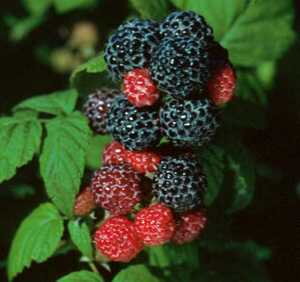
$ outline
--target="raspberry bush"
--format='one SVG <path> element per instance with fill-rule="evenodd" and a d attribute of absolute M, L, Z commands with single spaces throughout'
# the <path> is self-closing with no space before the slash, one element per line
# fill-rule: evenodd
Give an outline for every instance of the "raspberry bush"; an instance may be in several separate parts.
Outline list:
<path fill-rule="evenodd" d="M 25 269 L 36 263 L 48 263 L 60 256 L 75 257 L 78 262 L 71 273 L 67 271 L 58 274 L 55 281 L 64 282 L 80 281 L 147 282 L 169 281 L 188 282 L 199 281 L 238 282 L 270 281 L 264 269 L 263 261 L 270 258 L 270 250 L 254 241 L 247 241 L 235 235 L 234 220 L 241 210 L 252 207 L 256 185 L 263 175 L 259 158 L 245 140 L 248 132 L 264 129 L 266 108 L 268 103 L 267 91 L 271 89 L 273 75 L 267 76 L 261 69 L 271 67 L 274 72 L 276 62 L 293 42 L 292 16 L 293 9 L 290 1 L 273 0 L 245 1 L 211 0 L 207 1 L 179 0 L 128 0 L 125 14 L 113 24 L 103 24 L 100 41 L 94 29 L 88 24 L 78 26 L 64 48 L 73 64 L 64 65 L 64 73 L 70 72 L 69 87 L 49 94 L 29 97 L 15 105 L 10 114 L 0 117 L 0 182 L 5 184 L 23 173 L 23 167 L 31 162 L 37 170 L 34 178 L 44 187 L 43 200 L 20 224 L 12 240 L 6 264 L 8 281 L 22 281 Z M 65 14 L 86 11 L 97 14 L 102 5 L 95 0 L 51 1 L 41 0 L 38 4 L 28 1 L 23 1 L 31 20 L 40 17 L 51 17 L 47 12 L 54 8 L 55 13 Z M 34 22 L 22 34 L 11 24 L 11 33 L 24 39 L 38 24 Z M 117 3 L 109 16 L 113 18 Z"/>

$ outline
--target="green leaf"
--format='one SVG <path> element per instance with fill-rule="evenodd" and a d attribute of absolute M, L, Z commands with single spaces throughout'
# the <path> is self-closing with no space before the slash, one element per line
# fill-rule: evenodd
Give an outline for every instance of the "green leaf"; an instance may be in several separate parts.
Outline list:
<path fill-rule="evenodd" d="M 266 178 L 272 181 L 277 182 L 281 180 L 284 172 L 279 170 L 279 169 L 273 167 L 273 166 L 263 162 L 257 162 L 256 160 L 256 173 L 261 177 Z"/>
<path fill-rule="evenodd" d="M 256 261 L 252 261 L 248 259 L 242 258 L 237 258 L 226 256 L 226 260 L 223 256 L 219 257 L 214 257 L 214 259 L 203 263 L 198 276 L 201 277 L 201 282 L 242 282 L 270 282 L 267 273 L 262 264 Z"/>
<path fill-rule="evenodd" d="M 76 246 L 81 252 L 82 254 L 92 260 L 93 258 L 93 252 L 90 231 L 86 223 L 85 222 L 79 223 L 79 220 L 71 220 L 68 225 L 68 229 L 70 234 L 71 239 Z"/>
<path fill-rule="evenodd" d="M 254 195 L 256 175 L 255 170 L 255 163 L 249 151 L 241 143 L 235 142 L 231 144 L 227 144 L 225 149 L 227 154 L 227 159 L 229 164 L 229 168 L 233 173 L 234 180 L 233 189 L 234 189 L 233 196 L 233 200 L 231 206 L 227 211 L 231 213 L 243 209 L 249 205 Z"/>
<path fill-rule="evenodd" d="M 263 261 L 271 259 L 271 251 L 267 248 L 258 244 L 253 241 L 239 242 L 234 241 L 212 240 L 200 240 L 200 246 L 207 250 L 211 253 L 218 254 L 231 253 L 231 254 L 235 253 L 245 258 L 251 258 L 258 261 Z"/>
<path fill-rule="evenodd" d="M 63 233 L 63 220 L 54 206 L 48 202 L 37 207 L 21 224 L 13 240 L 8 259 L 8 276 L 10 281 L 19 273 L 23 271 L 25 267 L 29 267 L 33 261 L 40 263 L 46 261 L 55 251 L 58 246 Z"/>
<path fill-rule="evenodd" d="M 260 65 L 256 68 L 256 76 L 259 80 L 264 88 L 264 89 L 269 90 L 273 87 L 275 75 L 276 73 L 276 63 L 273 61 L 269 61 L 271 62 L 267 62 Z"/>
<path fill-rule="evenodd" d="M 153 275 L 146 266 L 139 264 L 141 265 L 136 265 L 130 266 L 122 270 L 114 277 L 113 282 L 142 282 L 140 281 L 147 282 L 160 282 L 158 278 Z"/>
<path fill-rule="evenodd" d="M 193 11 L 205 17 L 206 21 L 213 27 L 215 36 L 218 40 L 224 36 L 234 23 L 238 16 L 243 13 L 247 6 L 249 0 L 215 0 L 205 1 L 183 0 L 171 0 L 172 3 L 178 8 L 182 10 L 188 10 Z"/>
<path fill-rule="evenodd" d="M 49 196 L 60 210 L 68 216 L 72 215 L 73 208 L 75 197 L 79 189 L 81 178 L 83 174 L 85 163 L 85 156 L 90 136 L 90 131 L 87 120 L 82 114 L 76 112 L 64 117 L 58 117 L 47 123 L 47 136 L 45 140 L 43 150 L 40 159 L 40 166 L 41 174 L 44 180 L 47 192 Z"/>
<path fill-rule="evenodd" d="M 250 2 L 244 12 L 238 16 L 234 23 L 224 36 L 221 42 L 224 47 L 230 49 L 231 58 L 234 63 L 245 66 L 251 66 L 258 65 L 263 62 L 275 60 L 281 57 L 291 44 L 295 37 L 294 31 L 292 30 L 293 16 L 293 2 L 289 0 L 284 1 L 278 0 L 256 0 Z"/>
<path fill-rule="evenodd" d="M 88 95 L 92 93 L 94 93 L 95 89 L 100 89 L 104 87 L 111 88 L 120 88 L 119 84 L 112 80 L 108 72 L 96 73 L 79 72 L 81 73 L 75 77 L 77 78 L 74 81 L 73 85 L 82 97 L 86 97 Z"/>
<path fill-rule="evenodd" d="M 37 119 L 38 117 L 38 113 L 36 111 L 30 110 L 22 110 L 15 112 L 13 116 L 19 119 L 27 119 L 25 120 L 32 119 Z"/>
<path fill-rule="evenodd" d="M 59 247 L 59 249 L 58 247 L 53 255 L 53 257 L 64 255 L 68 254 L 70 251 L 75 251 L 76 249 L 74 245 L 73 246 L 72 242 L 68 241 L 62 241 Z"/>
<path fill-rule="evenodd" d="M 16 184 L 18 185 L 14 185 L 11 187 L 7 187 L 7 189 L 1 189 L 0 192 L 0 197 L 12 197 L 18 199 L 24 199 L 31 196 L 35 194 L 35 191 L 33 187 L 25 184 Z"/>
<path fill-rule="evenodd" d="M 281 57 L 294 40 L 295 34 L 292 29 L 293 19 L 293 1 L 289 0 L 285 1 L 279 0 L 215 0 L 205 1 L 183 0 L 171 0 L 172 3 L 179 8 L 185 10 L 192 10 L 204 16 L 215 31 L 216 38 L 225 48 L 229 49 L 231 58 L 234 64 L 245 66 L 256 66 L 263 62 L 275 60 Z"/>
<path fill-rule="evenodd" d="M 173 260 L 172 259 L 168 253 L 165 246 L 155 246 L 148 249 L 147 248 L 147 252 L 149 256 L 149 262 L 150 266 L 158 267 L 163 268 L 171 266 L 173 264 Z"/>
<path fill-rule="evenodd" d="M 72 10 L 77 9 L 90 8 L 96 5 L 97 4 L 97 0 L 53 0 L 54 2 L 54 6 L 57 12 L 57 13 L 61 14 L 72 11 Z"/>
<path fill-rule="evenodd" d="M 9 36 L 12 41 L 19 41 L 23 39 L 32 31 L 43 23 L 45 17 L 41 16 L 34 15 L 24 18 L 18 18 L 9 15 L 4 18 L 4 19 L 6 23 L 9 27 L 10 28 L 9 32 Z"/>
<path fill-rule="evenodd" d="M 235 127 L 263 129 L 266 127 L 266 107 L 268 102 L 268 98 L 266 90 L 266 87 L 262 81 L 258 76 L 256 69 L 252 69 L 242 70 L 238 69 L 237 74 L 237 81 L 236 98 L 228 104 L 224 110 L 223 115 L 224 120 L 226 125 L 230 128 Z"/>
<path fill-rule="evenodd" d="M 250 101 L 246 101 L 238 97 L 237 97 L 226 106 L 223 112 L 223 124 L 224 128 L 231 129 L 235 127 L 240 128 L 247 128 L 264 129 L 267 124 L 266 109 L 262 106 L 256 103 Z"/>
<path fill-rule="evenodd" d="M 71 113 L 74 109 L 77 101 L 78 95 L 77 91 L 73 89 L 69 89 L 69 90 L 53 92 L 52 94 L 39 96 L 28 99 L 22 102 L 15 106 L 14 111 L 23 110 L 34 110 L 40 112 L 52 114 L 57 115 L 65 113 Z"/>
<path fill-rule="evenodd" d="M 134 8 L 138 11 L 141 16 L 146 19 L 161 20 L 168 15 L 170 6 L 168 0 L 154 0 L 150 1 L 138 0 L 130 0 L 130 2 Z"/>
<path fill-rule="evenodd" d="M 187 266 L 191 268 L 197 268 L 199 264 L 198 249 L 197 245 L 194 243 L 188 243 L 190 244 L 178 245 L 173 245 L 167 244 L 162 246 L 158 246 L 152 247 L 147 250 L 149 257 L 149 264 L 154 267 L 164 268 L 174 266 L 183 265 Z"/>
<path fill-rule="evenodd" d="M 238 70 L 237 73 L 238 80 L 237 81 L 237 85 L 236 94 L 237 96 L 245 101 L 260 105 L 261 106 L 266 106 L 268 102 L 267 95 L 267 94 L 263 85 L 262 82 L 257 75 L 256 70 L 257 69 L 252 69 L 254 70 Z"/>
<path fill-rule="evenodd" d="M 269 249 L 258 244 L 252 241 L 240 242 L 219 240 L 202 240 L 198 242 L 201 246 L 201 253 L 205 253 L 204 257 L 213 257 L 213 260 L 209 260 L 205 259 L 200 263 L 202 266 L 199 270 L 198 276 L 201 277 L 201 281 L 206 282 L 225 282 L 229 281 L 234 282 L 238 282 L 242 281 L 249 282 L 267 282 L 269 279 L 261 263 L 270 258 L 271 254 Z"/>
<path fill-rule="evenodd" d="M 4 157 L 2 152 L 2 155 L 0 161 L 0 169 L 1 167 L 0 176 L 0 183 L 13 177 L 16 173 L 16 166 L 10 162 L 8 157 Z"/>
<path fill-rule="evenodd" d="M 94 74 L 102 73 L 103 72 L 107 69 L 106 64 L 104 58 L 104 54 L 102 51 L 99 55 L 91 59 L 85 63 L 77 67 L 72 73 L 70 79 L 72 87 L 73 85 L 74 87 L 77 83 L 77 80 L 79 80 L 81 75 L 85 73 Z"/>
<path fill-rule="evenodd" d="M 238 243 L 233 242 L 230 244 L 232 244 L 231 248 L 239 250 L 240 254 L 247 256 L 250 255 L 255 259 L 259 261 L 263 261 L 271 259 L 271 250 L 268 248 L 264 246 L 260 245 L 253 241 L 248 241 L 243 243 L 236 242 Z"/>
<path fill-rule="evenodd" d="M 205 151 L 201 155 L 204 171 L 207 177 L 208 189 L 205 195 L 205 202 L 208 206 L 212 204 L 218 195 L 220 189 L 222 185 L 224 178 L 224 172 L 225 168 L 224 157 L 225 153 L 223 148 L 212 145 L 207 147 Z"/>
<path fill-rule="evenodd" d="M 99 276 L 100 275 L 93 272 L 87 271 L 82 271 L 74 272 L 67 275 L 57 280 L 57 282 L 104 282 L 104 280 Z"/>
<path fill-rule="evenodd" d="M 35 194 L 35 191 L 33 187 L 25 184 L 20 184 L 20 185 L 13 187 L 12 191 L 11 191 L 14 197 L 18 199 L 24 199 Z"/>
<path fill-rule="evenodd" d="M 106 145 L 108 145 L 112 140 L 112 139 L 111 135 L 96 135 L 98 136 L 93 136 L 90 140 L 87 152 L 86 159 L 86 165 L 91 169 L 98 169 L 101 167 L 102 161 L 102 155 Z"/>
<path fill-rule="evenodd" d="M 0 118 L 0 183 L 11 178 L 16 172 L 16 169 L 24 165 L 30 161 L 33 157 L 35 153 L 39 150 L 40 144 L 41 139 L 42 129 L 41 125 L 37 119 L 30 117 L 16 117 L 8 117 Z"/>
<path fill-rule="evenodd" d="M 30 14 L 37 15 L 41 15 L 45 13 L 51 5 L 52 4 L 52 0 L 22 0 L 22 2 L 24 6 Z"/>
<path fill-rule="evenodd" d="M 5 268 L 7 264 L 7 261 L 5 260 L 0 260 L 0 269 Z"/>

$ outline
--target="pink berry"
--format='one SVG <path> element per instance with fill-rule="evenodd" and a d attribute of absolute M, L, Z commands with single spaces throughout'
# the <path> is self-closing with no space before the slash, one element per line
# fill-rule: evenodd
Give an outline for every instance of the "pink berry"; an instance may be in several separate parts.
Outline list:
<path fill-rule="evenodd" d="M 132 151 L 126 150 L 125 157 L 127 163 L 130 164 L 133 169 L 140 173 L 151 173 L 155 171 L 156 171 L 161 159 L 160 155 L 152 151 Z"/>
<path fill-rule="evenodd" d="M 143 248 L 143 245 L 137 234 L 133 223 L 124 216 L 116 216 L 107 219 L 97 230 L 94 235 L 94 242 L 98 250 L 105 256 L 112 261 L 123 262 L 128 262 L 134 258 Z"/>
<path fill-rule="evenodd" d="M 154 83 L 151 78 L 149 71 L 146 69 L 135 69 L 125 74 L 123 82 L 124 86 L 123 89 L 124 93 L 127 97 L 128 101 L 132 104 L 137 107 L 152 106 L 159 98 L 159 93 Z"/>
<path fill-rule="evenodd" d="M 140 185 L 141 180 L 139 175 L 129 166 L 125 164 L 120 165 L 107 165 L 103 166 L 100 170 L 96 171 L 93 178 L 91 182 L 92 191 L 94 195 L 96 203 L 114 215 L 118 215 L 125 214 L 129 213 L 136 204 L 139 203 L 142 197 L 142 193 Z"/>
<path fill-rule="evenodd" d="M 199 236 L 205 227 L 207 220 L 207 219 L 204 212 L 202 211 L 192 211 L 185 213 L 180 215 L 180 216 L 177 221 L 176 225 L 176 229 L 173 238 L 172 236 L 172 241 L 177 244 L 181 244 L 193 241 L 194 240 Z"/>
<path fill-rule="evenodd" d="M 163 244 L 169 241 L 173 235 L 175 230 L 175 223 L 172 212 L 169 208 L 164 205 L 159 203 L 148 207 L 141 210 L 137 213 L 135 220 L 135 225 L 137 232 L 139 236 L 142 240 L 144 244 L 150 246 Z"/>
<path fill-rule="evenodd" d="M 236 76 L 235 72 L 233 68 L 229 63 L 222 65 L 216 69 L 208 83 L 208 92 L 209 96 L 216 105 L 220 105 L 224 104 L 228 102 L 233 98 L 235 90 L 236 84 Z"/>
<path fill-rule="evenodd" d="M 113 142 L 106 146 L 106 147 L 103 153 L 103 163 L 106 164 L 114 164 L 116 165 L 125 163 L 125 150 L 126 150 L 123 145 L 116 141 L 113 141 Z"/>
<path fill-rule="evenodd" d="M 76 199 L 74 207 L 74 214 L 78 216 L 84 216 L 89 214 L 96 206 L 94 197 L 90 187 L 85 187 L 82 192 L 80 192 Z"/>

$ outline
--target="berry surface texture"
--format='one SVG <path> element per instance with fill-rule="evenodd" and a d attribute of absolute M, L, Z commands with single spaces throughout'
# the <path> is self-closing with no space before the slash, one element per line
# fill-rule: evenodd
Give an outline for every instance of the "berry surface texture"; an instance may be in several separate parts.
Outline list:
<path fill-rule="evenodd" d="M 133 259 L 145 247 L 161 246 L 166 244 L 181 245 L 200 239 L 208 220 L 206 203 L 205 199 L 209 183 L 202 154 L 218 138 L 218 131 L 222 124 L 222 115 L 225 107 L 234 97 L 237 79 L 234 67 L 230 61 L 228 51 L 215 39 L 213 29 L 202 15 L 189 11 L 175 11 L 160 21 L 133 19 L 121 24 L 109 37 L 105 46 L 104 57 L 110 79 L 119 86 L 120 90 L 100 89 L 89 95 L 84 106 L 84 112 L 95 135 L 100 134 L 109 134 L 113 140 L 105 146 L 101 156 L 102 166 L 95 171 L 90 182 L 91 191 L 94 201 L 93 210 L 101 208 L 105 210 L 105 219 L 100 224 L 94 236 L 96 247 L 107 259 L 114 261 L 127 262 Z M 81 200 L 82 211 L 78 215 L 90 212 L 84 200 Z M 78 201 L 83 197 L 79 195 Z"/>

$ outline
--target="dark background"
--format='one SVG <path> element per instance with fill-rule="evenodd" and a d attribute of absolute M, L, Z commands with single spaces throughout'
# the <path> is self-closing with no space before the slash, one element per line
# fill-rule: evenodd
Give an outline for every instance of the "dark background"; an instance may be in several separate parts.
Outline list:
<path fill-rule="evenodd" d="M 255 196 L 251 206 L 233 217 L 235 239 L 246 240 L 254 240 L 271 248 L 273 255 L 271 260 L 265 263 L 271 278 L 275 282 L 300 281 L 300 187 L 298 194 L 296 187 L 300 185 L 300 70 L 300 46 L 299 39 L 279 63 L 279 70 L 276 76 L 276 84 L 270 96 L 270 103 L 268 115 L 268 128 L 262 131 L 256 130 L 249 130 L 246 139 L 250 147 L 262 160 L 281 172 L 282 176 L 278 181 L 258 181 Z M 56 33 L 57 28 L 63 24 L 87 17 L 95 21 L 100 20 L 92 12 L 88 14 L 72 13 L 71 15 L 54 17 L 24 41 L 17 45 L 9 43 L 5 30 L 0 30 L 0 94 L 0 115 L 9 114 L 9 109 L 19 101 L 29 96 L 47 93 L 67 87 L 68 83 L 68 78 L 54 72 L 48 66 L 40 64 L 33 52 L 33 46 L 42 40 L 47 40 L 59 45 L 59 38 Z M 34 163 L 23 168 L 15 179 L 0 185 L 7 188 L 19 183 L 24 183 L 34 186 L 36 190 L 35 196 L 17 200 L 5 195 L 0 196 L 0 260 L 4 260 L 8 252 L 9 246 L 15 230 L 22 218 L 39 203 L 45 199 L 42 183 L 36 179 Z M 53 281 L 58 277 L 83 266 L 78 263 L 77 253 L 70 253 L 68 257 L 62 256 L 50 259 L 47 264 L 34 264 L 30 271 L 26 271 L 14 281 Z M 113 27 L 114 21 L 120 21 L 126 14 L 126 1 L 109 1 L 114 3 L 103 6 L 101 19 Z M 17 1 L 1 1 L 0 8 L 0 13 L 11 10 L 15 12 L 18 5 Z M 296 0 L 297 18 L 295 25 L 296 30 L 300 32 L 300 3 Z M 0 281 L 6 281 L 4 274 L 0 270 Z M 106 18 L 105 15 L 114 15 L 114 19 Z"/>

